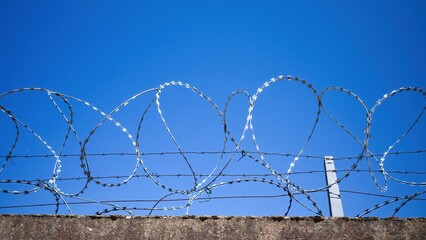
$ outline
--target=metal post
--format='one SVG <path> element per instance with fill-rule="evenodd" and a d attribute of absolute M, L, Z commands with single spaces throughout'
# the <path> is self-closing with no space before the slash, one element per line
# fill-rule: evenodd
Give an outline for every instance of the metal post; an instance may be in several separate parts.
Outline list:
<path fill-rule="evenodd" d="M 333 184 L 327 188 L 329 204 L 330 211 L 330 215 L 333 217 L 343 217 L 344 215 L 340 192 L 338 184 L 336 183 L 337 179 L 334 162 L 334 160 L 333 156 L 326 156 L 324 157 L 324 161 L 326 176 L 326 184 L 328 185 Z"/>

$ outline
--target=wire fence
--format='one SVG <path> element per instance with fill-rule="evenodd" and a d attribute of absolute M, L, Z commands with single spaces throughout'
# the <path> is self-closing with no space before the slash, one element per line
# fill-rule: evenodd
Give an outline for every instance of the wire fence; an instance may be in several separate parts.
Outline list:
<path fill-rule="evenodd" d="M 400 161 L 417 156 L 419 163 L 426 149 L 395 151 L 396 146 L 407 137 L 420 122 L 426 107 L 422 109 L 406 131 L 389 146 L 385 152 L 378 154 L 371 151 L 370 142 L 373 116 L 379 106 L 393 97 L 402 93 L 419 94 L 425 99 L 426 91 L 416 87 L 403 87 L 386 94 L 371 108 L 358 96 L 345 88 L 331 87 L 319 92 L 310 83 L 296 77 L 280 76 L 264 83 L 253 95 L 244 90 L 237 90 L 229 96 L 222 111 L 206 94 L 185 83 L 173 81 L 139 93 L 133 96 L 108 113 L 82 99 L 43 88 L 22 88 L 0 94 L 0 109 L 11 122 L 14 135 L 1 136 L 13 141 L 10 146 L 2 143 L 1 149 L 4 154 L 0 157 L 3 161 L 0 167 L 0 191 L 3 196 L 37 195 L 40 191 L 52 196 L 55 202 L 41 203 L 17 204 L 11 198 L 1 201 L 0 210 L 45 207 L 51 207 L 56 215 L 62 208 L 72 214 L 75 207 L 81 205 L 95 205 L 101 208 L 93 211 L 97 214 L 123 213 L 136 215 L 139 210 L 144 214 L 183 210 L 187 215 L 194 203 L 229 199 L 280 199 L 286 207 L 282 214 L 287 216 L 293 208 L 301 208 L 309 214 L 323 216 L 327 210 L 319 203 L 315 194 L 324 194 L 331 186 L 348 182 L 353 175 L 368 174 L 380 193 L 364 190 L 345 189 L 346 185 L 341 186 L 342 195 L 354 195 L 386 200 L 373 204 L 354 216 L 362 217 L 390 205 L 394 206 L 391 216 L 395 215 L 408 203 L 425 201 L 426 182 L 421 180 L 426 174 L 422 164 L 417 164 L 415 170 L 390 170 L 385 168 L 385 160 L 392 155 Z M 254 109 L 258 100 L 265 89 L 284 81 L 294 82 L 308 89 L 315 97 L 317 106 L 315 120 L 301 149 L 296 153 L 268 152 L 262 151 L 255 134 L 253 121 Z M 163 114 L 161 99 L 163 90 L 172 86 L 183 87 L 195 93 L 211 106 L 220 118 L 223 129 L 223 144 L 220 151 L 184 151 L 180 145 Z M 334 170 L 339 176 L 335 182 L 312 188 L 305 187 L 292 177 L 319 174 L 315 179 L 324 178 L 325 169 L 294 170 L 300 159 L 310 159 L 315 162 L 324 162 L 324 156 L 305 154 L 319 123 L 322 115 L 327 117 L 356 143 L 360 150 L 358 154 L 345 156 L 334 156 L 334 160 L 348 163 L 347 167 Z M 67 126 L 66 133 L 61 142 L 60 148 L 53 147 L 47 140 L 2 103 L 1 99 L 30 92 L 45 93 Z M 335 91 L 346 93 L 363 107 L 365 117 L 364 139 L 360 139 L 343 124 L 327 111 L 322 99 L 327 94 Z M 141 128 L 149 110 L 155 109 L 176 151 L 145 152 L 141 150 L 140 139 L 143 134 Z M 111 123 L 123 133 L 130 142 L 134 152 L 88 152 L 88 144 L 96 134 L 107 122 Z M 120 188 L 138 180 L 147 181 L 163 194 L 157 198 L 133 199 L 125 194 L 122 199 L 104 199 L 104 191 L 95 193 L 103 198 L 90 198 L 94 193 L 85 193 L 95 186 L 102 188 Z M 93 173 L 90 167 L 95 158 L 100 161 L 115 157 L 128 157 L 136 159 L 133 169 L 129 175 L 114 174 L 98 175 Z M 155 94 L 140 115 L 136 132 L 132 133 L 120 122 L 115 119 L 115 115 L 133 101 L 149 94 Z M 247 98 L 248 109 L 242 134 L 237 137 L 230 132 L 227 120 L 228 105 L 237 95 Z M 53 159 L 55 163 L 50 177 L 20 178 L 13 172 L 17 161 L 29 161 L 39 163 Z M 102 120 L 93 127 L 87 136 L 83 137 L 75 128 L 76 114 L 74 107 L 75 102 L 92 110 L 101 116 Z M 256 183 L 275 187 L 281 193 L 242 195 L 230 192 L 225 195 L 216 195 L 216 190 L 228 186 L 238 185 L 244 183 Z M 162 165 L 177 158 L 183 160 L 187 172 L 161 173 L 149 170 L 145 158 L 149 156 L 164 158 Z M 28 133 L 48 150 L 48 154 L 32 154 L 17 152 L 21 143 L 27 141 L 22 132 Z M 207 157 L 213 156 L 216 162 L 208 172 L 201 172 L 195 169 L 191 156 Z M 263 171 L 253 172 L 240 172 L 230 169 L 232 164 L 242 161 L 249 161 L 261 167 Z M 80 171 L 73 176 L 64 177 L 62 174 L 68 162 L 79 162 Z M 403 195 L 385 194 L 394 183 L 413 189 Z M 273 156 L 288 166 L 285 172 L 272 166 L 270 160 Z M 72 153 L 64 153 L 71 138 L 76 143 L 80 151 Z M 60 185 L 67 182 L 80 187 L 72 191 L 65 191 Z M 186 179 L 190 186 L 181 187 L 172 183 L 178 179 Z M 254 150 L 244 149 L 243 144 L 248 138 L 254 145 Z M 414 177 L 406 180 L 400 176 Z M 172 204 L 162 208 L 162 204 Z"/>

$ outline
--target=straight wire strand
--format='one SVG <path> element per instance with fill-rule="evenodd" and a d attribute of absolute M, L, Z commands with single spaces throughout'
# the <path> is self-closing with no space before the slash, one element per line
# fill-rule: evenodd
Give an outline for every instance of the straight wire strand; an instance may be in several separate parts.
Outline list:
<path fill-rule="evenodd" d="M 260 198 L 261 199 L 274 198 L 287 197 L 287 194 L 280 194 L 278 195 L 251 195 L 229 196 L 202 197 L 197 199 L 197 201 L 216 200 L 229 199 L 256 199 Z M 123 199 L 121 200 L 100 200 L 99 202 L 105 203 L 153 203 L 159 201 L 155 199 Z M 398 196 L 371 193 L 367 192 L 354 191 L 350 190 L 341 190 L 339 191 L 352 194 L 363 195 L 393 199 L 398 198 Z M 40 207 L 56 206 L 56 203 L 41 203 L 39 204 L 16 205 L 0 206 L 0 209 L 17 208 Z M 86 201 L 81 201 L 77 202 L 69 202 L 66 204 L 70 205 L 93 204 L 97 204 L 98 202 Z M 188 201 L 184 198 L 177 198 L 175 199 L 165 199 L 164 202 L 171 202 Z M 426 201 L 426 198 L 416 198 L 412 200 L 421 201 Z M 61 206 L 65 203 L 60 203 Z"/>
<path fill-rule="evenodd" d="M 225 196 L 199 197 L 196 201 L 219 200 L 228 199 L 260 199 L 275 198 L 288 197 L 288 194 L 279 194 L 277 195 L 245 195 Z M 69 202 L 66 204 L 71 205 L 92 204 L 103 203 L 154 203 L 158 201 L 157 199 L 125 199 L 121 200 L 102 200 L 94 202 L 90 201 Z M 0 209 L 17 208 L 40 207 L 56 206 L 56 203 L 41 203 L 39 204 L 16 205 L 4 206 L 0 206 Z M 168 199 L 162 200 L 165 202 L 176 202 L 189 201 L 185 198 L 176 198 L 174 199 Z M 60 205 L 64 205 L 64 203 L 60 203 Z"/>
<path fill-rule="evenodd" d="M 238 173 L 230 174 L 224 173 L 220 175 L 214 174 L 210 176 L 231 177 L 273 177 L 273 174 L 247 173 Z M 32 179 L 28 180 L 24 179 L 17 180 L 11 179 L 0 179 L 0 183 L 22 183 L 26 182 L 29 183 L 33 182 L 36 183 L 39 181 L 47 181 L 50 179 Z M 184 177 L 192 177 L 192 174 L 182 173 L 166 174 L 152 173 L 151 175 L 158 178 L 167 177 L 173 177 L 177 178 Z M 397 170 L 393 171 L 388 171 L 388 173 L 396 174 L 411 175 L 426 175 L 426 171 L 400 171 Z M 295 175 L 312 174 L 319 173 L 323 174 L 327 171 L 323 170 L 310 170 L 308 171 L 295 171 L 290 174 Z M 113 175 L 109 176 L 93 176 L 92 179 L 112 179 L 127 178 L 127 175 Z M 85 180 L 87 177 L 70 177 L 66 178 L 57 178 L 57 181 L 62 181 Z M 352 171 L 356 173 L 370 173 L 371 171 L 374 173 L 381 173 L 380 170 L 358 169 Z M 149 178 L 149 175 L 145 174 L 136 174 L 133 178 Z M 342 173 L 349 171 L 351 169 L 344 169 L 340 170 L 331 171 L 331 172 Z M 206 177 L 211 174 L 195 174 L 199 177 Z"/>
<path fill-rule="evenodd" d="M 266 152 L 261 152 L 262 155 L 278 156 L 283 157 L 294 157 L 298 156 L 301 158 L 308 158 L 319 159 L 323 160 L 324 156 L 312 155 L 300 155 L 292 153 Z M 56 156 L 51 154 L 27 154 L 25 155 L 6 155 L 0 156 L 0 158 L 18 159 L 41 158 L 50 158 Z M 104 152 L 102 153 L 85 153 L 85 156 L 96 156 L 100 157 L 117 156 L 137 156 L 137 153 L 127 152 Z M 184 151 L 183 154 L 190 155 L 210 155 L 231 154 L 235 152 L 227 151 Z M 181 152 L 141 152 L 139 156 L 158 156 L 177 155 L 181 154 Z M 388 153 L 387 155 L 396 155 L 419 154 L 426 153 L 426 149 L 417 149 L 419 150 L 401 151 L 397 151 Z M 71 157 L 80 157 L 81 153 L 68 153 L 57 155 L 60 157 L 68 158 Z M 359 158 L 359 156 L 343 156 L 339 157 L 334 157 L 334 160 L 351 160 Z M 243 154 L 241 153 L 251 154 L 255 154 L 259 152 L 251 151 L 237 151 L 236 153 Z M 384 154 L 376 154 L 374 156 L 380 157 Z"/>

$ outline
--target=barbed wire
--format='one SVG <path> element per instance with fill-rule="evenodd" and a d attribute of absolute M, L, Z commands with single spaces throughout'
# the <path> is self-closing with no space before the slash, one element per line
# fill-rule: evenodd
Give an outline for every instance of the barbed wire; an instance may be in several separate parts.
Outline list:
<path fill-rule="evenodd" d="M 325 156 L 313 155 L 300 155 L 292 153 L 266 152 L 260 152 L 264 155 L 276 156 L 285 157 L 294 157 L 298 156 L 301 158 L 308 158 L 319 159 L 323 160 Z M 0 158 L 18 159 L 21 158 L 45 158 L 56 157 L 52 154 L 27 154 L 25 155 L 6 155 L 0 156 Z M 137 153 L 127 152 L 104 152 L 102 153 L 86 153 L 85 156 L 99 156 L 103 157 L 110 156 L 137 156 Z M 224 152 L 220 151 L 184 151 L 183 154 L 188 155 L 210 155 L 227 154 L 231 154 L 235 152 L 227 151 Z M 141 152 L 140 155 L 143 156 L 152 156 L 177 155 L 182 154 L 179 152 Z M 426 149 L 418 149 L 419 150 L 389 152 L 387 155 L 396 155 L 415 154 L 426 153 Z M 350 160 L 359 158 L 361 156 L 343 156 L 339 157 L 334 157 L 334 160 Z M 70 153 L 66 154 L 61 154 L 57 156 L 61 157 L 80 157 L 82 153 Z M 234 153 L 244 154 L 243 153 L 255 154 L 258 152 L 248 151 L 238 151 Z M 373 156 L 379 157 L 383 156 L 383 154 L 376 154 Z M 363 155 L 362 158 L 366 158 Z"/>
<path fill-rule="evenodd" d="M 0 180 L 0 184 L 12 184 L 29 185 L 31 189 L 17 190 L 0 189 L 3 194 L 30 194 L 43 190 L 55 197 L 56 214 L 61 206 L 65 206 L 72 215 L 71 202 L 67 203 L 66 198 L 78 199 L 110 206 L 96 213 L 103 214 L 116 211 L 124 211 L 130 214 L 135 210 L 158 211 L 186 209 L 187 215 L 193 201 L 206 200 L 202 195 L 208 195 L 208 199 L 215 199 L 211 194 L 213 189 L 240 183 L 254 182 L 272 185 L 283 191 L 289 202 L 284 215 L 288 214 L 293 204 L 297 204 L 313 214 L 323 216 L 323 211 L 312 197 L 312 193 L 323 192 L 332 186 L 345 180 L 353 173 L 368 172 L 379 191 L 386 192 L 389 186 L 388 179 L 400 184 L 421 188 L 426 187 L 426 181 L 408 181 L 395 177 L 394 174 L 426 174 L 422 171 L 405 171 L 387 170 L 384 164 L 387 157 L 393 155 L 422 154 L 426 149 L 403 151 L 394 151 L 395 147 L 416 127 L 426 110 L 425 106 L 407 130 L 382 153 L 376 154 L 371 151 L 370 142 L 373 115 L 380 106 L 391 98 L 404 92 L 419 94 L 425 99 L 426 91 L 417 87 L 403 87 L 392 91 L 380 98 L 372 108 L 368 108 L 366 104 L 359 96 L 347 89 L 333 86 L 321 91 L 316 90 L 313 85 L 302 79 L 290 76 L 279 76 L 266 82 L 252 95 L 244 90 L 234 91 L 227 99 L 223 110 L 206 95 L 198 89 L 180 81 L 167 82 L 157 87 L 140 92 L 125 101 L 108 113 L 88 102 L 79 98 L 43 88 L 20 88 L 0 94 L 0 100 L 9 96 L 29 92 L 40 92 L 45 94 L 68 126 L 59 149 L 55 149 L 43 137 L 6 107 L 0 103 L 0 110 L 12 121 L 15 134 L 11 145 L 0 158 L 4 160 L 0 168 L 1 175 L 14 159 L 55 158 L 52 177 L 27 180 L 6 179 Z M 316 102 L 315 120 L 301 149 L 296 153 L 263 152 L 255 134 L 253 121 L 256 103 L 266 90 L 279 82 L 294 82 L 306 88 L 314 95 Z M 184 151 L 165 118 L 161 104 L 161 97 L 165 88 L 177 87 L 189 90 L 196 94 L 212 108 L 223 125 L 223 143 L 220 151 Z M 338 156 L 333 160 L 354 160 L 350 168 L 335 171 L 342 175 L 336 181 L 316 188 L 306 189 L 290 177 L 299 174 L 310 174 L 324 172 L 323 170 L 293 171 L 301 158 L 324 159 L 324 156 L 304 154 L 319 124 L 321 114 L 324 114 L 361 147 L 359 154 L 352 156 Z M 81 197 L 92 183 L 104 187 L 121 187 L 133 179 L 142 177 L 148 179 L 167 193 L 150 208 L 145 208 L 115 205 L 112 201 L 89 200 Z M 347 94 L 361 105 L 366 114 L 364 133 L 364 139 L 360 139 L 330 113 L 324 105 L 323 98 L 331 92 L 335 91 Z M 177 151 L 163 152 L 143 152 L 140 148 L 141 127 L 150 109 L 155 107 L 167 134 Z M 106 122 L 111 122 L 123 133 L 130 142 L 135 152 L 114 152 L 92 153 L 87 152 L 90 140 Z M 90 170 L 89 157 L 131 156 L 136 158 L 135 166 L 129 175 L 94 176 Z M 115 115 L 130 103 L 143 96 L 147 96 L 150 92 L 155 94 L 142 113 L 134 135 L 121 123 L 114 119 Z M 150 171 L 142 157 L 154 155 L 159 156 L 177 155 L 182 158 L 189 173 L 161 174 Z M 239 94 L 247 98 L 248 111 L 242 134 L 238 138 L 232 135 L 227 123 L 228 105 Z M 74 127 L 75 114 L 73 105 L 75 102 L 87 107 L 102 117 L 101 121 L 93 127 L 87 137 L 81 137 Z M 50 154 L 16 154 L 15 152 L 23 131 L 27 131 L 47 149 Z M 233 174 L 225 173 L 232 162 L 237 162 L 243 158 L 251 159 L 269 173 Z M 187 157 L 190 155 L 219 155 L 216 163 L 209 173 L 198 174 Z M 411 200 L 416 199 L 426 191 L 421 191 L 409 195 L 397 197 L 369 208 L 357 216 L 363 216 L 382 207 L 395 202 L 402 202 L 394 211 L 393 216 Z M 84 176 L 65 178 L 60 177 L 63 165 L 61 160 L 68 157 L 78 157 L 81 170 Z M 192 186 L 188 188 L 177 188 L 162 181 L 163 177 L 192 177 Z M 292 158 L 287 171 L 279 171 L 271 166 L 268 161 L 270 156 L 287 157 Z M 58 181 L 83 180 L 83 186 L 74 192 L 66 192 L 59 188 Z M 169 197 L 174 195 L 185 196 L 186 204 L 164 208 L 156 208 L 159 203 L 168 201 Z M 63 153 L 71 136 L 75 139 L 80 149 L 79 153 Z M 249 135 L 256 151 L 246 151 L 242 145 Z M 362 160 L 366 161 L 368 169 L 358 169 Z M 379 173 L 384 181 L 384 185 L 380 184 L 374 173 Z M 379 170 L 373 170 L 372 162 L 377 164 Z M 106 178 L 118 181 L 113 183 L 105 182 Z M 226 150 L 230 142 L 232 149 Z M 225 178 L 237 178 L 231 180 Z M 137 173 L 141 170 L 143 174 Z"/>
<path fill-rule="evenodd" d="M 199 201 L 214 200 L 225 199 L 238 199 L 261 198 L 273 198 L 288 197 L 288 194 L 280 194 L 278 195 L 249 195 L 221 196 L 201 197 L 196 200 Z M 150 203 L 159 201 L 156 199 L 116 199 L 114 200 L 99 200 L 99 202 L 108 203 Z M 394 199 L 400 198 L 397 196 L 371 193 L 358 191 L 340 189 L 341 193 L 342 192 L 354 194 L 371 196 L 378 197 Z M 12 205 L 4 206 L 0 206 L 0 209 L 15 208 L 41 207 L 55 206 L 57 203 L 40 203 L 38 204 Z M 85 201 L 80 201 L 76 202 L 69 202 L 66 204 L 70 205 L 93 204 L 97 204 L 97 202 Z M 187 201 L 187 198 L 177 198 L 173 199 L 165 199 L 164 202 L 170 202 Z M 412 200 L 421 201 L 426 201 L 426 198 L 415 198 Z M 64 203 L 60 203 L 60 205 L 64 205 Z M 151 208 L 147 210 L 152 210 Z"/>
<path fill-rule="evenodd" d="M 220 175 L 214 174 L 210 176 L 231 177 L 273 177 L 273 174 L 247 173 L 236 173 L 230 174 L 224 173 Z M 0 179 L 0 183 L 33 183 L 35 184 L 40 181 L 47 181 L 51 180 L 46 178 L 44 179 L 28 179 L 30 180 L 22 179 L 17 180 L 15 179 Z M 319 173 L 323 174 L 326 172 L 336 172 L 336 173 L 349 171 L 351 169 L 343 169 L 341 170 L 331 170 L 327 171 L 323 170 L 296 171 L 291 173 L 291 175 L 298 175 Z M 192 174 L 182 173 L 165 174 L 155 173 L 150 174 L 158 178 L 163 177 L 192 177 Z M 409 170 L 401 171 L 396 170 L 392 171 L 388 171 L 388 173 L 396 174 L 413 175 L 426 175 L 426 171 L 407 171 Z M 127 178 L 127 175 L 112 175 L 108 176 L 92 176 L 93 179 L 110 179 Z M 87 177 L 71 177 L 63 178 L 61 177 L 56 179 L 59 181 L 85 180 Z M 370 173 L 371 170 L 374 173 L 381 173 L 381 170 L 356 169 L 352 171 L 355 173 Z M 149 175 L 145 174 L 138 174 L 133 176 L 135 178 L 149 178 Z M 209 176 L 209 174 L 196 174 L 197 177 L 205 177 Z"/>

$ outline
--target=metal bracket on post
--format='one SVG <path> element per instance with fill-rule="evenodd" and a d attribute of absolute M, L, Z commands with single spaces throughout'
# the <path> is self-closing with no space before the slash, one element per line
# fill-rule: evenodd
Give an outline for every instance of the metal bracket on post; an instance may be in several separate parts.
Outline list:
<path fill-rule="evenodd" d="M 330 211 L 330 215 L 333 217 L 344 217 L 343 208 L 338 184 L 336 183 L 337 179 L 337 177 L 335 169 L 334 160 L 333 156 L 325 156 L 324 158 L 324 162 L 326 177 L 326 184 L 328 185 L 333 184 L 327 188 L 329 204 Z"/>

